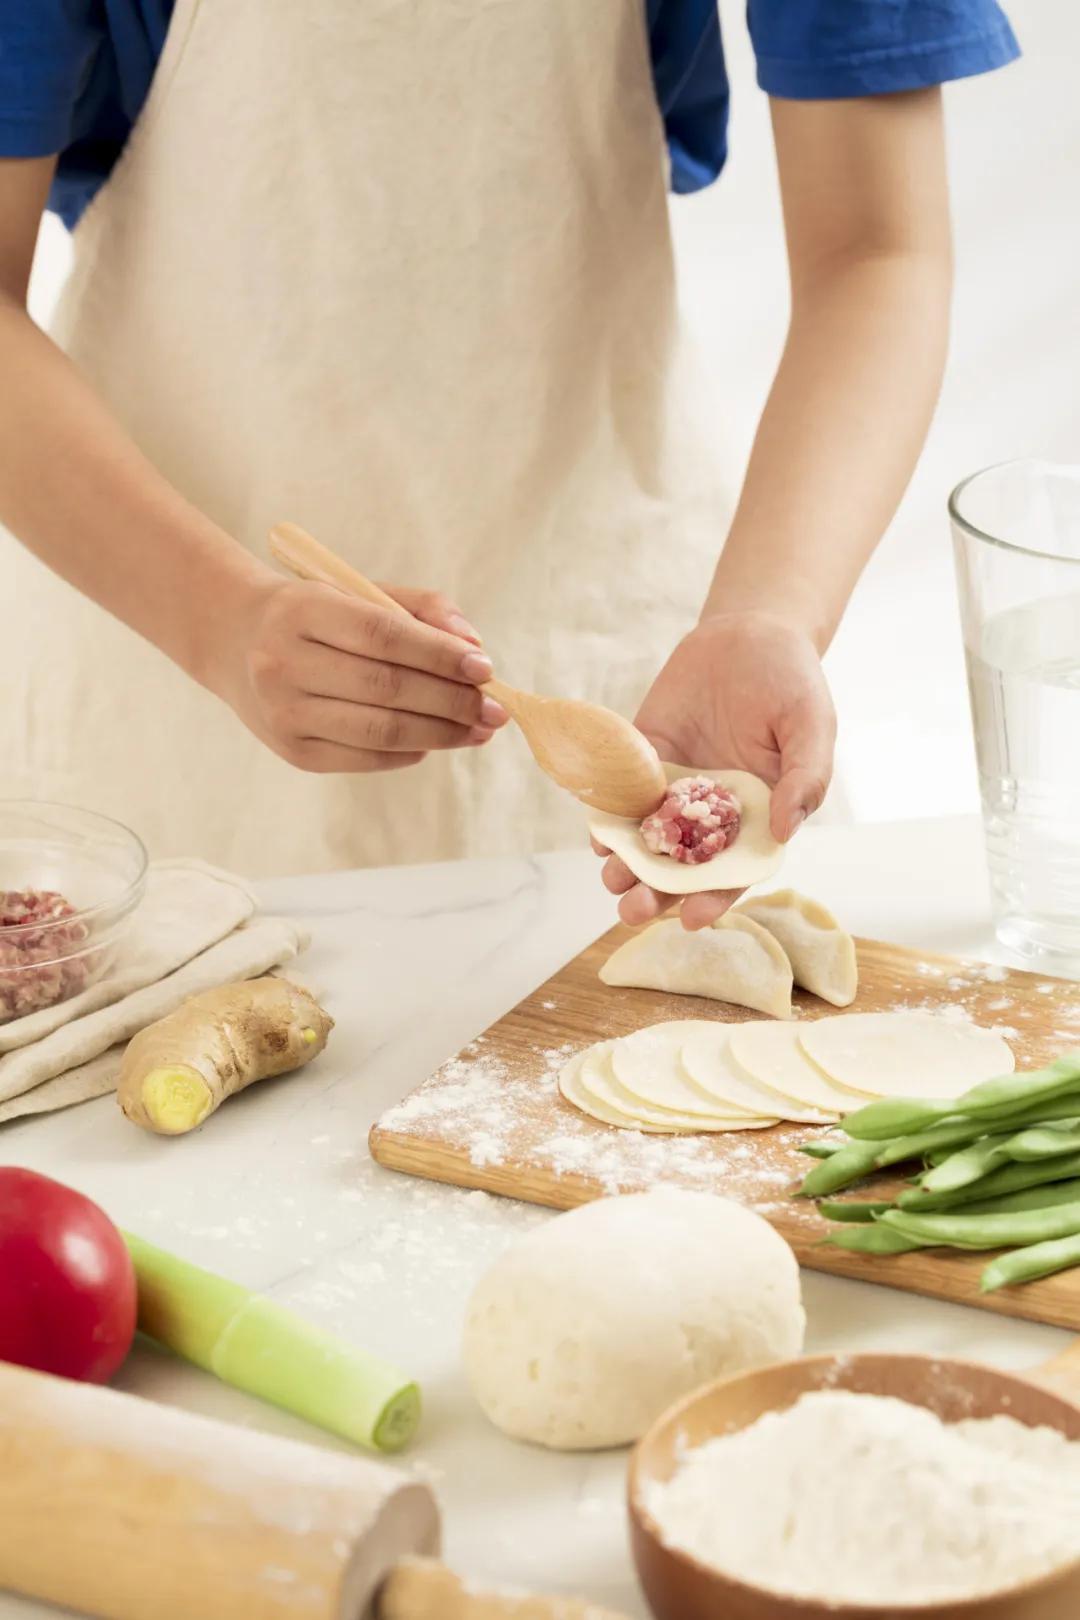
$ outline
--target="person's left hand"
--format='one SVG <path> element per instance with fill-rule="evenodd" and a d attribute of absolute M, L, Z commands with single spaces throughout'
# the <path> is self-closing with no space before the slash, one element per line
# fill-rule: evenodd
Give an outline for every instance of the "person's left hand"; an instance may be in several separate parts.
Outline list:
<path fill-rule="evenodd" d="M 708 617 L 679 644 L 649 691 L 635 722 L 667 761 L 692 767 L 744 769 L 773 785 L 770 819 L 773 836 L 785 843 L 822 802 L 831 778 L 836 725 L 833 706 L 817 651 L 810 637 L 787 621 L 759 611 Z M 640 883 L 617 856 L 608 855 L 603 871 L 604 885 L 620 897 L 619 916 L 630 925 L 646 923 L 675 903 L 672 897 Z M 715 891 L 691 895 L 682 902 L 681 920 L 689 930 L 709 926 L 739 898 L 735 891 Z"/>

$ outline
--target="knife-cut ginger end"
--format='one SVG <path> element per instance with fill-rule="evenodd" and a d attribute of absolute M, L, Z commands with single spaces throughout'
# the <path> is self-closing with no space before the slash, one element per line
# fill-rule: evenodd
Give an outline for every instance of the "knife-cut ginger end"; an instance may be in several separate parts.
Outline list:
<path fill-rule="evenodd" d="M 205 1080 L 190 1066 L 152 1069 L 142 1080 L 141 1091 L 142 1102 L 152 1129 L 162 1134 L 183 1134 L 199 1125 L 214 1106 L 213 1095 Z"/>
<path fill-rule="evenodd" d="M 284 978 L 269 977 L 218 987 L 193 998 L 163 1019 L 141 1031 L 130 1042 L 123 1058 L 117 1096 L 125 1115 L 141 1127 L 159 1134 L 181 1135 L 197 1127 L 229 1097 L 257 1081 L 286 1073 L 304 1065 L 322 1051 L 334 1023 L 308 991 Z"/>

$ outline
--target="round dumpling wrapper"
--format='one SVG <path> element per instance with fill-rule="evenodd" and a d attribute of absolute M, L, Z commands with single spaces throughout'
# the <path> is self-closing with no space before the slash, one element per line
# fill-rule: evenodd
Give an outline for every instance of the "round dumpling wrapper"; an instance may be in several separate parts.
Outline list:
<path fill-rule="evenodd" d="M 596 1103 L 639 1124 L 695 1131 L 712 1132 L 755 1127 L 775 1122 L 759 1109 L 727 1108 L 703 1095 L 694 1111 L 689 1113 L 663 1106 L 652 1106 L 625 1089 L 614 1076 L 611 1064 L 611 1053 L 617 1042 L 611 1040 L 599 1043 L 584 1053 L 577 1074 L 577 1087 Z"/>
<path fill-rule="evenodd" d="M 580 1112 L 601 1123 L 619 1128 L 653 1134 L 687 1134 L 693 1127 L 674 1124 L 660 1125 L 640 1121 L 595 1098 L 581 1083 L 581 1071 L 587 1052 L 580 1052 L 570 1059 L 559 1074 L 558 1085 L 562 1098 Z"/>
<path fill-rule="evenodd" d="M 964 1020 L 912 1009 L 824 1017 L 800 1027 L 799 1038 L 804 1052 L 839 1087 L 866 1097 L 912 1097 L 948 1100 L 989 1079 L 1014 1072 L 1015 1057 L 1002 1035 Z"/>

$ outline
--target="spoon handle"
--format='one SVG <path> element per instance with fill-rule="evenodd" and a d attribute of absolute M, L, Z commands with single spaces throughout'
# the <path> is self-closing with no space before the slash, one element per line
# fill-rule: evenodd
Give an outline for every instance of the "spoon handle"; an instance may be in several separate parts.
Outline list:
<path fill-rule="evenodd" d="M 397 614 L 411 620 L 411 613 L 366 576 L 296 523 L 276 523 L 270 532 L 270 553 L 291 573 L 301 580 L 314 580 L 321 585 L 330 585 L 349 596 L 357 596 L 379 608 L 388 608 Z M 516 720 L 525 694 L 499 680 L 487 680 L 481 689 L 501 705 Z"/>
<path fill-rule="evenodd" d="M 270 529 L 269 549 L 277 561 L 299 578 L 330 585 L 344 593 L 386 608 L 407 619 L 412 617 L 405 608 L 374 583 L 327 547 L 297 525 L 285 521 Z M 509 714 L 516 719 L 524 695 L 501 681 L 492 678 L 479 689 L 499 701 Z"/>
<path fill-rule="evenodd" d="M 299 578 L 327 584 L 345 593 L 386 608 L 401 616 L 410 617 L 407 610 L 384 591 L 307 532 L 294 523 L 284 522 L 276 525 L 270 531 L 269 544 L 272 555 L 285 567 Z"/>

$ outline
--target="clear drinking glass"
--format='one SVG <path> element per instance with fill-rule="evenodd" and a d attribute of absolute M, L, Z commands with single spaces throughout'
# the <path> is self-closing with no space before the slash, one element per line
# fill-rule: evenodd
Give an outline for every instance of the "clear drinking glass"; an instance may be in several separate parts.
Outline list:
<path fill-rule="evenodd" d="M 977 473 L 958 486 L 949 501 L 996 929 L 999 939 L 1012 949 L 1074 974 L 1080 972 L 1080 468 L 1019 460 Z"/>

